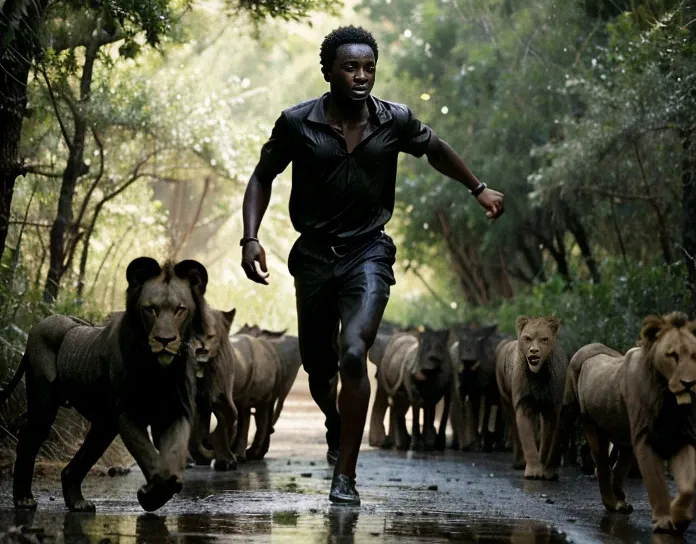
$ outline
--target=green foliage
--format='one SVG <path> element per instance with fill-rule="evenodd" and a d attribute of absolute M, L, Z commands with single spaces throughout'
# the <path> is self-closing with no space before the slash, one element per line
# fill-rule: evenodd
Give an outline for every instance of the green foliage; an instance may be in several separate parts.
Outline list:
<path fill-rule="evenodd" d="M 571 352 L 588 343 L 601 342 L 622 352 L 636 344 L 642 320 L 650 314 L 662 315 L 674 311 L 688 311 L 690 295 L 683 279 L 685 273 L 683 261 L 670 266 L 662 264 L 636 262 L 627 267 L 622 261 L 610 258 L 601 263 L 602 283 L 579 282 L 569 291 L 561 277 L 555 276 L 546 282 L 519 293 L 515 298 L 488 307 L 468 308 L 450 312 L 435 304 L 432 298 L 425 296 L 408 301 L 408 308 L 401 312 L 386 312 L 389 318 L 402 324 L 425 323 L 435 327 L 448 326 L 458 323 L 498 324 L 500 330 L 514 336 L 514 320 L 521 315 L 539 316 L 544 315 L 557 315 L 563 322 L 561 338 L 565 348 Z"/>
<path fill-rule="evenodd" d="M 299 21 L 305 18 L 313 11 L 324 11 L 329 13 L 336 14 L 342 5 L 342 1 L 332 0 L 226 0 L 229 8 L 236 13 L 243 11 L 247 12 L 255 22 L 259 22 L 269 17 L 289 21 Z"/>

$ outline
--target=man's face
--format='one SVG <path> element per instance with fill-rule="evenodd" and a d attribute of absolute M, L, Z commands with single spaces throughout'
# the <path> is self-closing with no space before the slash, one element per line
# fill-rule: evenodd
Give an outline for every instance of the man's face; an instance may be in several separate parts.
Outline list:
<path fill-rule="evenodd" d="M 342 98 L 353 100 L 365 100 L 369 95 L 374 85 L 376 68 L 375 58 L 372 48 L 365 44 L 347 44 L 338 47 L 331 72 L 325 75 L 325 79 L 331 84 L 331 92 Z"/>

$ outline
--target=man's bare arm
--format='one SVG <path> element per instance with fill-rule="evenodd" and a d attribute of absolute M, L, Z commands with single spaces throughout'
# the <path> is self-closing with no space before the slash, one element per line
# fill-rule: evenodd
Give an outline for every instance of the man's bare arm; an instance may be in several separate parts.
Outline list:
<path fill-rule="evenodd" d="M 257 237 L 260 226 L 264 215 L 268 207 L 272 190 L 272 185 L 265 186 L 261 184 L 255 175 L 252 175 L 248 183 L 243 200 L 243 223 L 244 237 Z"/>
<path fill-rule="evenodd" d="M 428 143 L 426 154 L 429 163 L 439 172 L 461 183 L 471 191 L 479 187 L 480 182 L 468 168 L 458 153 L 443 140 L 433 133 Z M 503 194 L 497 191 L 486 188 L 476 197 L 479 204 L 487 210 L 486 215 L 493 220 L 504 213 Z"/>
<path fill-rule="evenodd" d="M 243 224 L 244 238 L 242 242 L 242 266 L 248 278 L 257 283 L 267 285 L 268 273 L 265 256 L 265 251 L 257 239 L 261 222 L 269 204 L 272 188 L 270 184 L 266 185 L 261 184 L 256 175 L 252 175 L 246 188 L 243 203 Z M 261 272 L 256 267 L 257 261 Z"/>

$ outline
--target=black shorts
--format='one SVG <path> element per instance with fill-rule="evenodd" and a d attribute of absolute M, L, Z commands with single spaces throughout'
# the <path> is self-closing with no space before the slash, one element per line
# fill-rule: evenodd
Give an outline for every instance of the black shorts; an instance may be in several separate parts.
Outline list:
<path fill-rule="evenodd" d="M 396 248 L 391 238 L 385 232 L 377 232 L 372 236 L 349 245 L 337 247 L 301 236 L 293 246 L 288 261 L 289 270 L 295 280 L 299 342 L 303 365 L 308 374 L 330 380 L 337 373 L 339 358 L 342 350 L 351 345 L 367 350 L 372 345 L 390 294 L 390 287 L 395 284 L 393 269 L 396 253 Z"/>

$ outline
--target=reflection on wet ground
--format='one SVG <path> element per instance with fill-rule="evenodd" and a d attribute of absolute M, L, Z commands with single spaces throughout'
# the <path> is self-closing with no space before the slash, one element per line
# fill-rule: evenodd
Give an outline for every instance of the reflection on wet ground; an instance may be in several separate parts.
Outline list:
<path fill-rule="evenodd" d="M 35 479 L 34 488 L 39 510 L 32 514 L 13 512 L 11 497 L 11 478 L 0 480 L 0 533 L 20 524 L 31 529 L 24 539 L 0 539 L 0 544 L 73 543 L 81 544 L 154 543 L 261 542 L 310 544 L 392 542 L 465 542 L 531 544 L 541 543 L 674 544 L 681 542 L 696 544 L 696 522 L 683 540 L 650 533 L 651 512 L 641 480 L 628 480 L 625 492 L 635 508 L 632 515 L 607 515 L 601 503 L 596 480 L 582 475 L 575 466 L 561 469 L 559 482 L 525 481 L 521 471 L 512 470 L 510 453 L 423 453 L 376 450 L 365 444 L 358 463 L 358 487 L 362 500 L 362 508 L 332 507 L 327 499 L 332 470 L 326 464 L 323 420 L 306 390 L 286 401 L 286 407 L 276 427 L 266 461 L 242 464 L 235 472 L 219 473 L 206 466 L 187 469 L 183 491 L 154 514 L 144 514 L 135 497 L 144 480 L 139 470 L 112 478 L 90 474 L 82 487 L 86 498 L 95 500 L 97 515 L 68 514 L 63 503 L 60 482 L 60 467 L 53 473 L 44 469 Z"/>
<path fill-rule="evenodd" d="M 448 542 L 539 544 L 548 544 L 568 542 L 565 537 L 547 525 L 527 520 L 488 520 L 448 514 L 407 516 L 363 514 L 359 508 L 332 506 L 324 513 L 302 514 L 292 511 L 261 515 L 220 515 L 208 514 L 161 516 L 155 514 L 127 515 L 56 513 L 17 514 L 8 512 L 0 513 L 0 527 L 26 526 L 25 533 L 44 543 L 89 544 L 112 544 L 170 542 L 185 544 L 199 544 L 224 541 L 310 543 L 417 542 Z"/>

